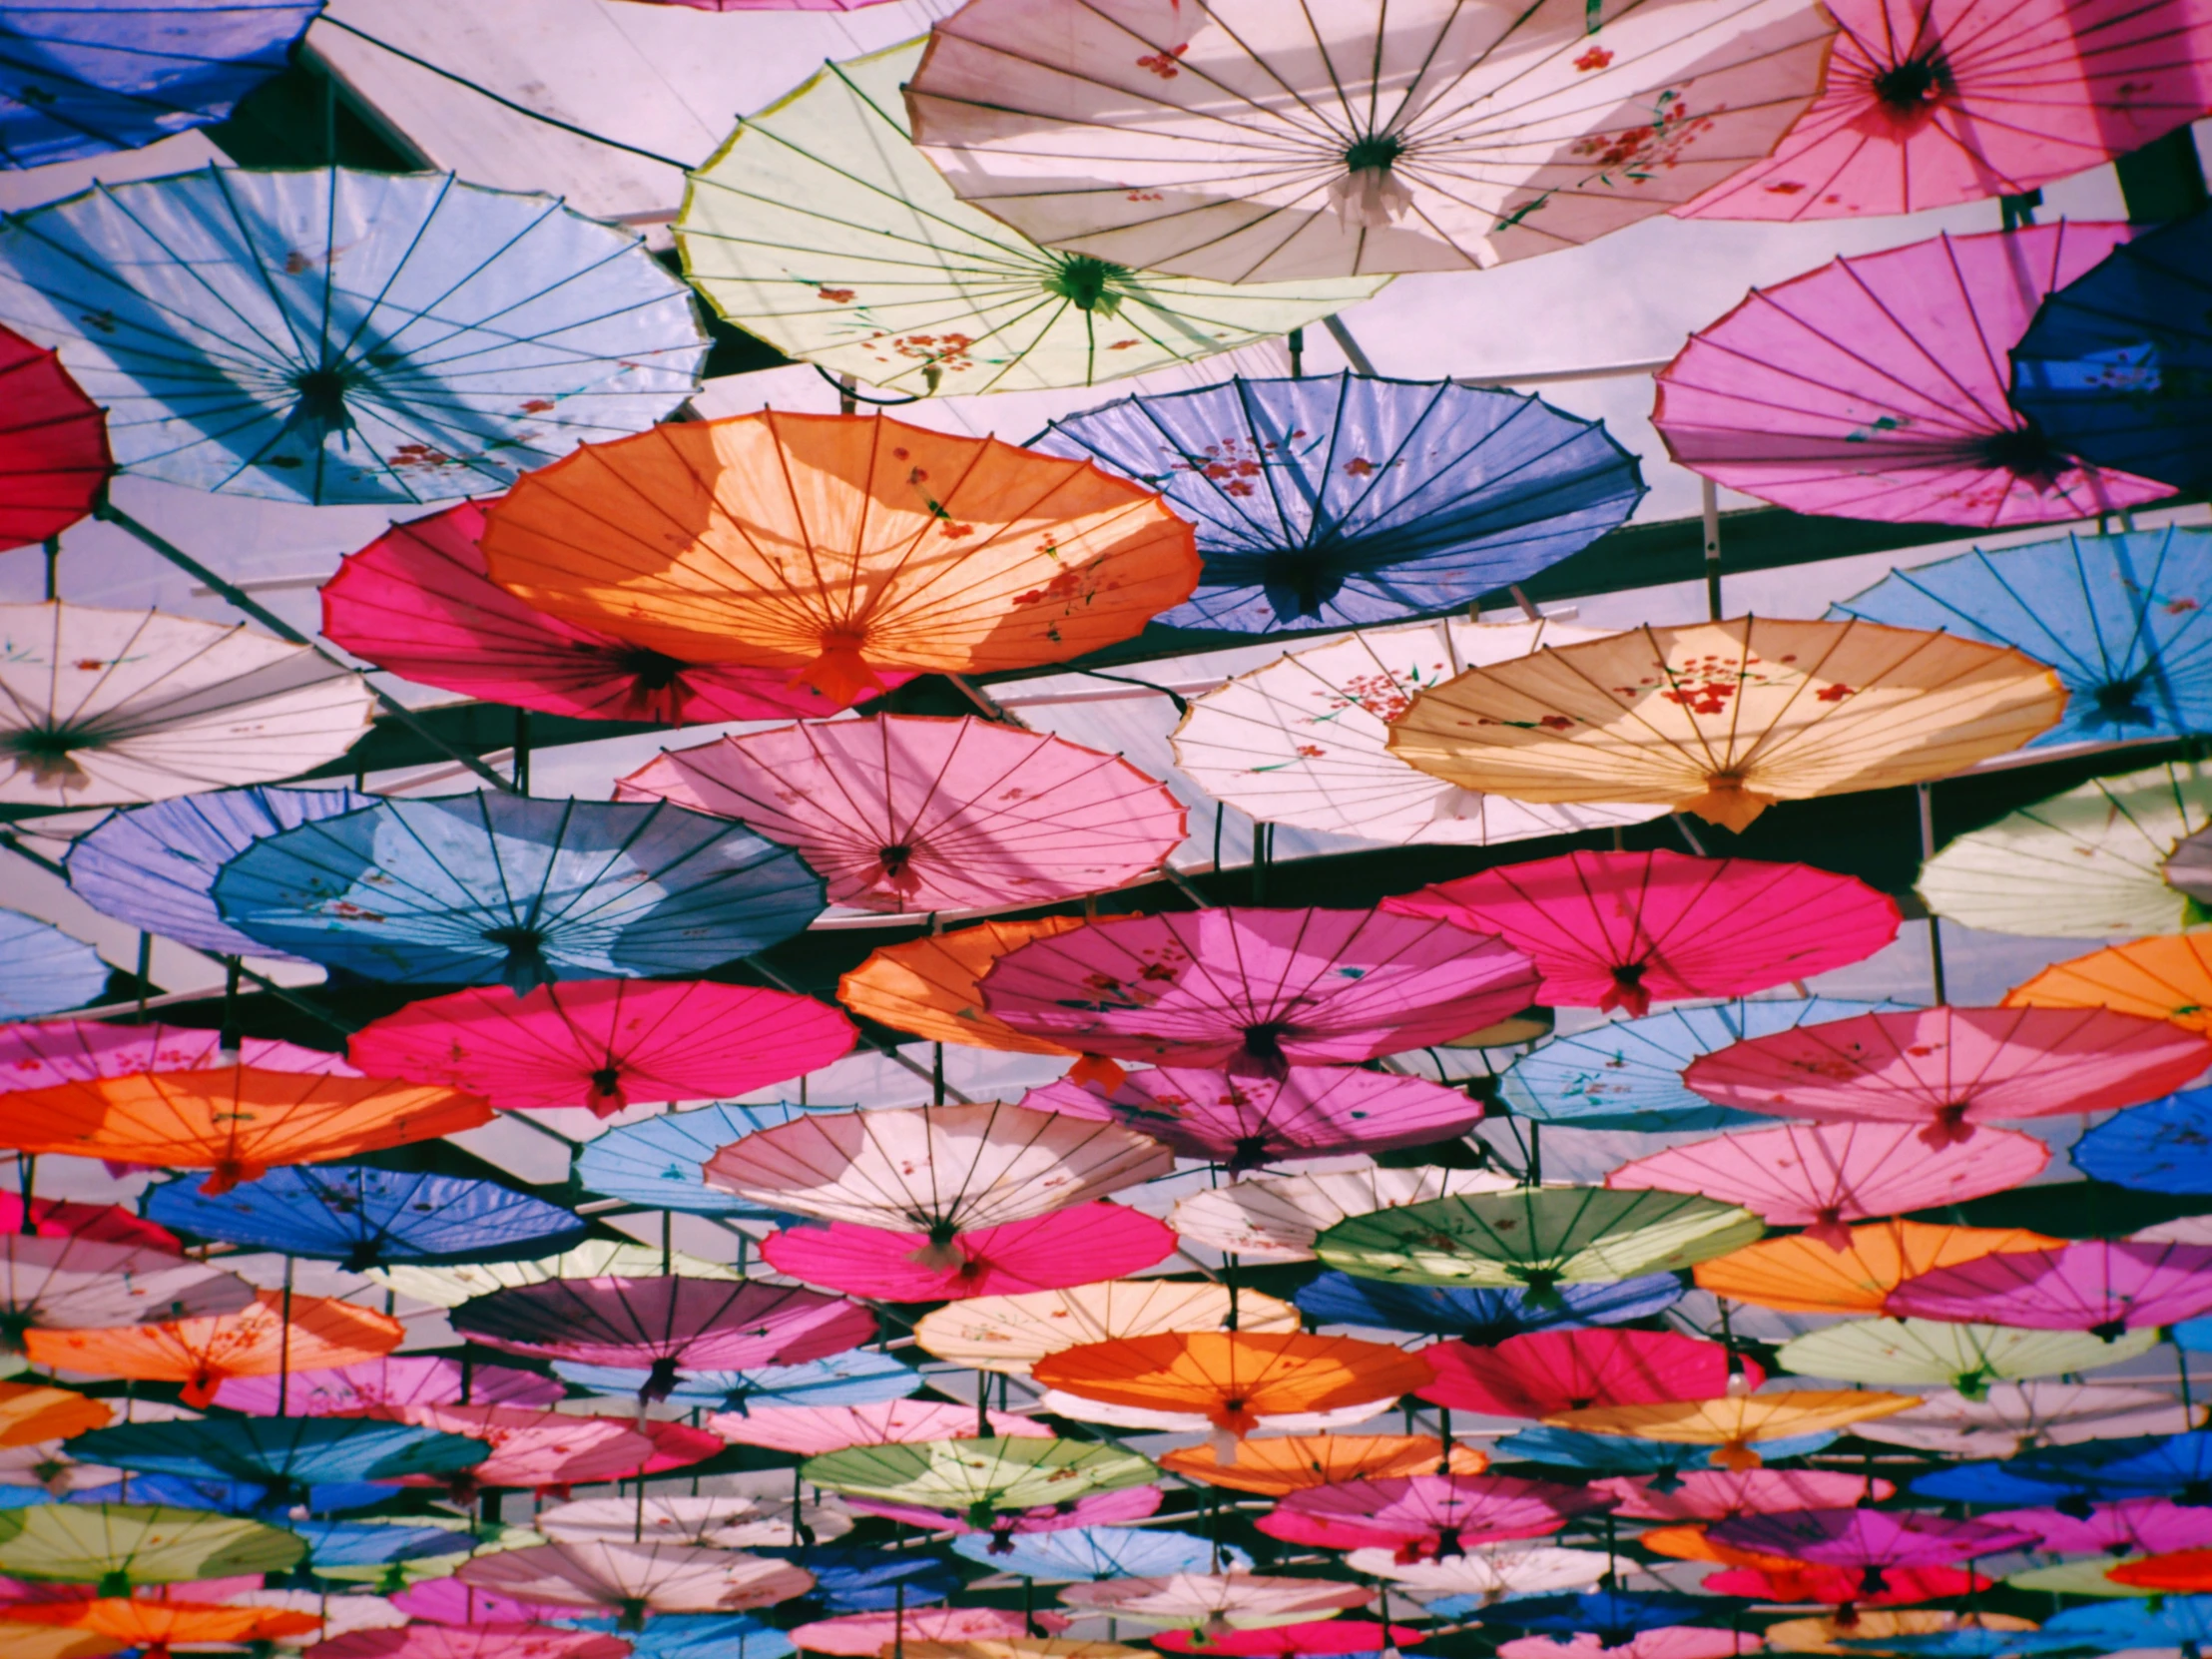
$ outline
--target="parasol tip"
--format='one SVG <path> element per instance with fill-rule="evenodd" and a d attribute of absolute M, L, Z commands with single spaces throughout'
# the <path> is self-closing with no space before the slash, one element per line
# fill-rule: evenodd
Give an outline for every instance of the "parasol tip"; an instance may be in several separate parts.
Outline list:
<path fill-rule="evenodd" d="M 1111 1059 L 1098 1055 L 1085 1053 L 1080 1056 L 1066 1074 L 1066 1080 L 1102 1094 L 1111 1094 L 1122 1086 L 1128 1075 L 1126 1069 Z"/>
<path fill-rule="evenodd" d="M 1741 776 L 1730 774 L 1715 774 L 1707 776 L 1705 793 L 1676 804 L 1676 809 L 1736 832 L 1742 832 L 1775 802 L 1775 798 L 1751 790 Z"/>

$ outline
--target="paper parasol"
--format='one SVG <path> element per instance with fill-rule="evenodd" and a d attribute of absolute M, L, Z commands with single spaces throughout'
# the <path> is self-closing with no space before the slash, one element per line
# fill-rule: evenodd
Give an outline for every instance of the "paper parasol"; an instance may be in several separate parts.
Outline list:
<path fill-rule="evenodd" d="M 702 1546 L 739 1549 L 790 1543 L 795 1531 L 790 1502 L 764 1502 L 747 1496 L 651 1496 L 641 1506 L 630 1496 L 568 1501 L 540 1511 L 532 1522 L 533 1529 L 552 1542 L 636 1542 L 647 1538 Z M 804 1504 L 797 1518 L 801 1527 L 823 1541 L 849 1532 L 853 1521 L 840 1507 L 827 1502 Z"/>
<path fill-rule="evenodd" d="M 1802 1235 L 1766 1240 L 1695 1266 L 1696 1284 L 1714 1294 L 1786 1312 L 1834 1314 L 1880 1314 L 1891 1291 L 1909 1278 L 2000 1251 L 2037 1251 L 2063 1242 L 2020 1229 L 1986 1229 L 1940 1226 L 1890 1217 L 1852 1228 L 1845 1251 Z"/>
<path fill-rule="evenodd" d="M 1636 630 L 1474 670 L 1418 695 L 1390 732 L 1391 753 L 1459 788 L 1542 802 L 1653 801 L 1741 831 L 1774 802 L 1900 786 L 1949 774 L 2029 742 L 2061 718 L 2064 694 L 2052 672 L 2016 651 L 1876 624 L 1741 619 Z"/>
<path fill-rule="evenodd" d="M 1160 1527 L 1092 1527 L 1020 1537 L 1005 1554 L 993 1556 L 988 1543 L 974 1535 L 953 1540 L 953 1552 L 964 1559 L 1039 1583 L 1055 1584 L 1205 1570 L 1215 1549 L 1210 1540 Z M 1229 1545 L 1220 1550 L 1222 1563 L 1228 1570 L 1249 1571 L 1253 1563 L 1245 1551 Z"/>
<path fill-rule="evenodd" d="M 1589 1490 L 1614 1500 L 1613 1514 L 1616 1518 L 1663 1521 L 1708 1520 L 1743 1514 L 1784 1513 L 1805 1509 L 1842 1507 L 1869 1499 L 1885 1500 L 1896 1492 L 1893 1482 L 1834 1471 L 1758 1468 L 1740 1471 L 1701 1469 L 1681 1473 L 1663 1490 L 1649 1476 L 1611 1477 L 1588 1482 Z"/>
<path fill-rule="evenodd" d="M 597 1194 L 654 1209 L 712 1216 L 774 1217 L 778 1213 L 703 1184 L 703 1164 L 719 1150 L 763 1128 L 779 1126 L 808 1114 L 809 1108 L 784 1101 L 758 1105 L 722 1103 L 645 1117 L 614 1127 L 585 1144 L 576 1160 L 577 1180 Z"/>
<path fill-rule="evenodd" d="M 1239 1443 L 1235 1462 L 1223 1462 L 1211 1442 L 1172 1450 L 1161 1455 L 1160 1466 L 1206 1484 L 1277 1497 L 1308 1488 L 1354 1481 L 1390 1479 L 1421 1473 L 1477 1474 L 1489 1461 L 1479 1449 L 1460 1444 L 1446 1445 L 1434 1436 L 1335 1433 L 1257 1437 Z"/>
<path fill-rule="evenodd" d="M 836 995 L 847 1008 L 878 1023 L 928 1039 L 1003 1052 L 1070 1054 L 1077 1052 L 1047 1039 L 1017 1031 L 985 1010 L 978 980 L 1001 955 L 1037 938 L 1053 936 L 1085 925 L 1079 916 L 1050 916 L 1023 920 L 993 920 L 876 948 L 860 966 L 841 976 Z M 1122 1072 L 1115 1066 L 1110 1074 L 1117 1082 Z"/>
<path fill-rule="evenodd" d="M 2194 936 L 2145 938 L 2095 951 L 2045 968 L 2006 993 L 2002 1004 L 2008 1008 L 2059 1009 L 2102 1009 L 2171 1023 L 2191 1031 L 2212 1032 L 2212 940 Z"/>
<path fill-rule="evenodd" d="M 1564 1639 L 1540 1636 L 1517 1637 L 1497 1644 L 1498 1659 L 1727 1659 L 1731 1655 L 1754 1651 L 1759 1638 L 1749 1634 L 1697 1626 L 1679 1625 L 1637 1633 L 1624 1642 L 1609 1645 L 1594 1633 Z"/>
<path fill-rule="evenodd" d="M 564 1396 L 559 1381 L 516 1369 L 428 1355 L 391 1356 L 324 1371 L 294 1371 L 285 1378 L 281 1389 L 274 1377 L 229 1378 L 219 1386 L 214 1403 L 227 1409 L 255 1415 L 276 1414 L 280 1393 L 286 1413 L 301 1415 L 346 1413 L 382 1406 L 459 1403 L 547 1406 Z"/>
<path fill-rule="evenodd" d="M 955 1537 L 970 1536 L 986 1539 L 985 1553 L 1000 1556 L 1012 1553 L 1016 1537 L 1084 1529 L 1104 1525 L 1135 1525 L 1157 1513 L 1163 1494 L 1158 1485 L 1140 1485 L 1092 1492 L 1066 1500 L 1008 1509 L 961 1509 L 902 1503 L 856 1496 L 845 1499 L 846 1506 L 858 1514 L 871 1515 Z"/>
<path fill-rule="evenodd" d="M 1880 1590 L 1879 1575 L 1886 1568 L 1939 1566 L 2013 1549 L 2032 1540 L 2033 1534 L 2017 1528 L 1909 1512 L 1901 1513 L 1853 1507 L 1733 1517 L 1717 1522 L 1711 1532 L 1722 1543 L 1827 1565 L 1866 1569 L 1869 1590 Z"/>
<path fill-rule="evenodd" d="M 1224 1659 L 1292 1659 L 1296 1656 L 1357 1654 L 1391 1650 L 1420 1643 L 1425 1635 L 1413 1627 L 1335 1618 L 1316 1622 L 1217 1632 L 1200 1629 L 1169 1629 L 1153 1637 L 1155 1648 L 1169 1653 L 1222 1655 Z"/>
<path fill-rule="evenodd" d="M 788 1229 L 768 1235 L 761 1247 L 762 1258 L 780 1272 L 810 1284 L 902 1303 L 1047 1292 L 1100 1273 L 1133 1274 L 1156 1265 L 1175 1252 L 1177 1236 L 1158 1219 L 1115 1204 L 1092 1203 L 991 1227 L 958 1232 L 941 1241 L 926 1233 L 895 1232 L 843 1223 Z"/>
<path fill-rule="evenodd" d="M 1937 1270 L 1904 1283 L 1890 1294 L 1886 1306 L 1891 1314 L 1960 1322 L 1988 1321 L 2038 1330 L 2087 1332 L 2115 1343 L 2123 1333 L 2174 1324 L 2212 1310 L 2212 1247 L 2088 1240 L 2034 1253 L 2004 1253 Z"/>
<path fill-rule="evenodd" d="M 1169 1220 L 1179 1235 L 1248 1260 L 1273 1263 L 1312 1260 L 1318 1239 L 1330 1227 L 1348 1218 L 1461 1194 L 1500 1192 L 1512 1183 L 1495 1172 L 1451 1170 L 1425 1166 L 1403 1170 L 1366 1169 L 1278 1178 L 1249 1178 L 1179 1200 Z"/>
<path fill-rule="evenodd" d="M 1026 1617 L 1019 1611 L 989 1607 L 910 1609 L 900 1613 L 866 1613 L 810 1622 L 793 1628 L 791 1638 L 802 1651 L 841 1656 L 845 1659 L 873 1659 L 886 1648 L 909 1642 L 919 1653 L 930 1651 L 925 1642 L 940 1651 L 966 1659 L 969 1644 L 1005 1642 L 1013 1659 L 1030 1659 L 1028 1642 L 1021 1642 L 1031 1624 L 1048 1631 L 1067 1629 L 1068 1619 L 1046 1610 Z M 1092 1655 L 1089 1644 L 1055 1644 L 1062 1652 L 1080 1648 L 1070 1659 L 1120 1659 L 1117 1654 Z M 996 1659 L 988 1647 L 982 1653 Z"/>
<path fill-rule="evenodd" d="M 2107 1119 L 2084 1135 L 2070 1151 L 2075 1167 L 2090 1178 L 2141 1191 L 2191 1194 L 2212 1190 L 2212 1170 L 2207 1169 L 2202 1150 L 2212 1141 L 2212 1090 L 2200 1089 L 2180 1093 Z"/>
<path fill-rule="evenodd" d="M 1130 1578 L 1065 1586 L 1058 1594 L 1063 1605 L 1141 1624 L 1172 1628 L 1238 1630 L 1299 1623 L 1370 1604 L 1375 1594 L 1368 1586 L 1323 1580 L 1238 1573 L 1193 1574 L 1180 1573 L 1156 1577 Z"/>
<path fill-rule="evenodd" d="M 2195 1426 L 2199 1411 L 2183 1409 L 2170 1393 L 2138 1386 L 2046 1381 L 1989 1383 L 1977 1399 L 1949 1390 L 1930 1391 L 1911 1409 L 1856 1426 L 1853 1432 L 1863 1438 L 1958 1457 L 2009 1458 L 2035 1446 L 2110 1437 L 2183 1432 Z"/>
<path fill-rule="evenodd" d="M 85 1237 L 44 1238 L 19 1234 L 0 1237 L 0 1351 L 20 1352 L 22 1334 L 31 1329 L 94 1329 L 237 1313 L 255 1302 L 255 1290 L 246 1281 L 203 1262 L 190 1261 L 143 1246 L 108 1243 Z"/>
<path fill-rule="evenodd" d="M 397 1320 L 335 1299 L 294 1296 L 287 1301 L 277 1292 L 262 1291 L 253 1305 L 236 1314 L 103 1330 L 26 1332 L 23 1349 L 34 1364 L 50 1370 L 105 1377 L 182 1382 L 184 1403 L 201 1408 L 212 1403 L 217 1386 L 228 1378 L 272 1375 L 284 1370 L 315 1371 L 373 1360 L 397 1348 L 405 1333 Z"/>
<path fill-rule="evenodd" d="M 732 1551 L 694 1548 L 675 1544 L 570 1543 L 537 1545 L 479 1555 L 462 1565 L 455 1575 L 462 1583 L 525 1600 L 564 1607 L 601 1608 L 616 1612 L 627 1629 L 640 1629 L 647 1615 L 671 1612 L 725 1612 L 772 1605 L 804 1593 L 813 1586 L 813 1575 L 783 1562 Z"/>
<path fill-rule="evenodd" d="M 313 1650 L 316 1659 L 631 1659 L 632 1645 L 612 1635 L 522 1622 L 489 1622 L 469 1627 L 416 1623 L 392 1629 L 361 1630 L 323 1640 Z"/>
<path fill-rule="evenodd" d="M 1905 1409 L 1917 1400 L 1913 1394 L 1799 1389 L 1705 1400 L 1594 1407 L 1547 1416 L 1546 1424 L 1586 1432 L 1627 1435 L 1713 1447 L 1712 1466 L 1734 1470 L 1760 1467 L 1762 1460 L 1754 1444 L 1840 1427 Z"/>
<path fill-rule="evenodd" d="M 1522 1335 L 1615 1325 L 1661 1313 L 1680 1300 L 1685 1288 L 1670 1274 L 1646 1275 L 1616 1282 L 1559 1286 L 1552 1296 L 1539 1299 L 1520 1289 L 1457 1288 L 1387 1285 L 1333 1272 L 1319 1275 L 1296 1293 L 1297 1308 L 1316 1324 L 1423 1333 L 1460 1339 L 1476 1347 L 1490 1348 Z"/>
<path fill-rule="evenodd" d="M 913 1325 L 916 1344 L 932 1356 L 976 1371 L 1028 1377 L 1035 1362 L 1075 1346 L 1181 1332 L 1208 1332 L 1224 1329 L 1234 1308 L 1237 1331 L 1249 1334 L 1288 1334 L 1302 1328 L 1297 1309 L 1276 1299 L 1251 1292 L 1232 1293 L 1225 1287 L 1157 1279 L 1090 1282 L 1059 1290 L 965 1300 L 926 1314 Z"/>
<path fill-rule="evenodd" d="M 1614 1571 L 1608 1555 L 1601 1551 L 1567 1549 L 1538 1544 L 1508 1543 L 1503 1545 L 1471 1548 L 1460 1555 L 1439 1560 L 1400 1562 L 1394 1550 L 1375 1546 L 1350 1552 L 1344 1559 L 1352 1570 L 1393 1582 L 1412 1594 L 1427 1597 L 1430 1612 L 1453 1618 L 1503 1598 L 1535 1595 L 1550 1591 L 1585 1589 L 1600 1582 Z"/>
<path fill-rule="evenodd" d="M 0 1513 L 0 1571 L 19 1579 L 95 1585 L 97 1594 L 126 1595 L 136 1586 L 189 1582 L 253 1573 L 283 1572 L 300 1558 L 305 1548 L 299 1537 L 253 1520 L 179 1508 L 101 1504 L 47 1504 Z"/>
<path fill-rule="evenodd" d="M 1742 1378 L 1739 1386 L 1757 1387 L 1766 1378 L 1756 1362 L 1736 1359 L 1724 1345 L 1665 1331 L 1602 1329 L 1538 1333 L 1513 1337 L 1488 1348 L 1457 1341 L 1433 1344 L 1417 1351 L 1436 1373 L 1434 1381 L 1414 1390 L 1420 1397 L 1450 1409 L 1489 1415 L 1536 1417 L 1585 1406 L 1718 1396 L 1729 1391 L 1732 1377 Z"/>
<path fill-rule="evenodd" d="M 75 384 L 52 351 L 43 350 L 9 330 L 0 327 L 0 379 L 9 412 L 0 426 L 0 551 L 32 545 L 58 535 L 91 511 L 114 466 L 105 431 L 105 413 Z"/>
<path fill-rule="evenodd" d="M 1288 1494 L 1255 1523 L 1260 1532 L 1295 1544 L 1339 1550 L 1368 1547 L 1390 1547 L 1409 1560 L 1461 1556 L 1469 1545 L 1547 1536 L 1560 1530 L 1572 1515 L 1603 1505 L 1599 1497 L 1575 1487 L 1488 1473 L 1475 1475 L 1427 1474 L 1309 1487 Z"/>
<path fill-rule="evenodd" d="M 2022 1529 L 2035 1534 L 2040 1549 L 2053 1554 L 2158 1554 L 2203 1547 L 2212 1542 L 2212 1518 L 2201 1508 L 2161 1498 L 2136 1498 L 2092 1506 L 2084 1517 L 2044 1508 L 1999 1511 L 1978 1517 L 1991 1524 Z"/>
<path fill-rule="evenodd" d="M 398 1484 L 444 1488 L 452 1501 L 465 1503 L 482 1487 L 543 1489 L 635 1476 L 654 1459 L 656 1443 L 631 1420 L 489 1404 L 432 1404 L 371 1407 L 365 1417 L 400 1422 L 481 1440 L 490 1452 L 460 1474 L 425 1474 L 405 1477 Z M 706 1437 L 701 1454 L 711 1456 L 718 1447 L 712 1437 Z"/>
<path fill-rule="evenodd" d="M 520 1263 L 483 1263 L 454 1266 L 403 1265 L 368 1270 L 365 1277 L 389 1291 L 448 1309 L 502 1289 L 538 1285 L 554 1280 L 577 1280 L 609 1277 L 641 1279 L 668 1276 L 729 1282 L 741 1277 L 734 1267 L 639 1243 L 601 1239 L 588 1242 L 558 1256 Z"/>
<path fill-rule="evenodd" d="M 165 1655 L 176 1647 L 291 1640 L 318 1633 L 322 1621 L 315 1615 L 291 1610 L 178 1601 L 152 1601 L 122 1596 L 80 1601 L 20 1604 L 9 1606 L 4 1617 L 11 1623 L 42 1625 L 84 1631 L 130 1645 L 144 1654 Z"/>
<path fill-rule="evenodd" d="M 854 1447 L 810 1458 L 801 1467 L 806 1483 L 856 1498 L 951 1511 L 979 1527 L 991 1525 L 992 1516 L 1148 1483 L 1157 1472 L 1153 1464 L 1138 1454 L 1107 1445 L 1070 1439 L 980 1438 Z"/>
<path fill-rule="evenodd" d="M 1186 812 L 1165 787 L 1120 759 L 1046 735 L 964 717 L 885 715 L 858 721 L 785 726 L 664 754 L 616 784 L 617 800 L 660 799 L 717 817 L 741 820 L 756 831 L 796 848 L 828 882 L 830 903 L 899 913 L 1048 903 L 1128 884 L 1156 869 L 1187 835 Z"/>
<path fill-rule="evenodd" d="M 1991 1382 L 2087 1372 L 2145 1354 L 2157 1341 L 2155 1330 L 2132 1332 L 2108 1344 L 2084 1333 L 2021 1330 L 1993 1324 L 1952 1324 L 1931 1319 L 1860 1321 L 1831 1326 L 1793 1339 L 1778 1350 L 1777 1359 L 1787 1370 L 1805 1376 L 1892 1386 L 1924 1384 L 1952 1388 L 1968 1400 L 1983 1396 Z"/>
<path fill-rule="evenodd" d="M 0 1446 L 26 1446 L 63 1439 L 102 1427 L 113 1419 L 113 1409 L 104 1402 L 66 1388 L 28 1382 L 0 1382 Z"/>
<path fill-rule="evenodd" d="M 1001 1411 L 979 1412 L 959 1402 L 902 1399 L 857 1406 L 799 1406 L 763 1409 L 743 1414 L 726 1413 L 711 1419 L 711 1424 L 727 1441 L 786 1452 L 804 1458 L 856 1446 L 995 1436 L 1052 1438 L 1055 1432 L 1037 1420 Z"/>

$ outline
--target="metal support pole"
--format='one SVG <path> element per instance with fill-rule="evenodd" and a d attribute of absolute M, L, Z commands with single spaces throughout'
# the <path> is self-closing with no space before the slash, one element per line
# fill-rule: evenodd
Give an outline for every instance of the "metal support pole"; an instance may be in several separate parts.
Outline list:
<path fill-rule="evenodd" d="M 1705 570 L 1710 621 L 1718 622 L 1723 619 L 1721 548 L 1717 486 L 1710 477 L 1701 477 L 1701 513 Z"/>
<path fill-rule="evenodd" d="M 1928 915 L 1933 1001 L 1939 1006 L 1947 1001 L 1940 931 L 1940 918 L 1932 910 Z M 1933 815 L 1933 792 L 1930 783 L 1922 783 L 1917 786 L 1923 864 L 1934 857 L 1936 848 Z"/>

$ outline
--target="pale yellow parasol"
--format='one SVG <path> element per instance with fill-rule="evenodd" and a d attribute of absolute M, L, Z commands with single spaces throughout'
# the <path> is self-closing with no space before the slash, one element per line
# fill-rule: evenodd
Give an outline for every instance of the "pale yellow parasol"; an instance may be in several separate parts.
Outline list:
<path fill-rule="evenodd" d="M 1302 1329 L 1299 1312 L 1289 1304 L 1253 1292 L 1235 1293 L 1219 1285 L 1161 1280 L 1103 1281 L 1060 1290 L 954 1301 L 923 1317 L 913 1328 L 916 1344 L 936 1358 L 979 1371 L 1026 1377 L 1036 1362 L 1069 1348 L 1119 1339 L 1224 1330 L 1233 1312 L 1239 1333 L 1295 1333 Z"/>
<path fill-rule="evenodd" d="M 1920 1402 L 1915 1394 L 1851 1390 L 1796 1389 L 1709 1399 L 1594 1406 L 1544 1417 L 1544 1424 L 1582 1431 L 1714 1446 L 1710 1459 L 1715 1467 L 1734 1469 L 1757 1468 L 1762 1462 L 1753 1442 L 1836 1429 L 1906 1409 Z"/>
<path fill-rule="evenodd" d="M 1251 1261 L 1287 1262 L 1313 1259 L 1318 1235 L 1348 1217 L 1460 1194 L 1503 1191 L 1513 1182 L 1495 1173 L 1425 1167 L 1401 1170 L 1373 1168 L 1289 1177 L 1247 1179 L 1180 1200 L 1168 1221 L 1180 1236 Z"/>

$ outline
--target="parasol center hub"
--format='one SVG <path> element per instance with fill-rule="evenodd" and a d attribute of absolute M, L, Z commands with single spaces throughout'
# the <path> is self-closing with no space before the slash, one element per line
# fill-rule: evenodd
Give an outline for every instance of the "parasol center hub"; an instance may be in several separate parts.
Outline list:
<path fill-rule="evenodd" d="M 297 373 L 290 382 L 298 397 L 297 408 L 301 414 L 329 426 L 347 425 L 350 418 L 346 408 L 346 396 L 355 384 L 353 377 L 340 365 L 323 365 Z"/>
<path fill-rule="evenodd" d="M 2126 724 L 2148 724 L 2152 717 L 2141 705 L 2143 686 L 2140 677 L 2104 683 L 2092 689 L 2092 701 L 2099 715 L 2107 719 Z"/>
<path fill-rule="evenodd" d="M 649 648 L 635 645 L 623 648 L 616 658 L 616 665 L 622 673 L 634 679 L 640 688 L 647 691 L 663 691 L 670 688 L 693 666 L 683 660 Z"/>
<path fill-rule="evenodd" d="M 69 790 L 85 788 L 91 781 L 73 752 L 96 747 L 98 740 L 90 734 L 64 727 L 29 728 L 9 735 L 4 740 L 5 751 L 27 767 L 37 788 Z"/>
<path fill-rule="evenodd" d="M 502 947 L 507 953 L 501 969 L 501 979 L 519 996 L 553 981 L 554 976 L 544 954 L 544 935 L 538 929 L 519 926 L 485 929 L 480 936 L 488 943 Z"/>
<path fill-rule="evenodd" d="M 651 1403 L 665 1400 L 672 1394 L 680 1377 L 677 1361 L 673 1356 L 661 1356 L 654 1361 L 638 1393 L 641 1403 Z"/>
<path fill-rule="evenodd" d="M 1925 54 L 1904 60 L 1879 74 L 1873 82 L 1873 90 L 1883 109 L 1894 117 L 1914 121 L 1926 119 L 1951 91 L 1951 79 L 1947 66 L 1938 55 Z"/>
<path fill-rule="evenodd" d="M 1111 316 L 1118 312 L 1122 297 L 1115 284 L 1128 276 L 1127 268 L 1087 255 L 1075 254 L 1062 257 L 1054 271 L 1044 278 L 1044 289 L 1085 311 Z"/>
<path fill-rule="evenodd" d="M 1251 1135 L 1239 1139 L 1232 1148 L 1227 1167 L 1232 1174 L 1240 1174 L 1270 1162 L 1275 1154 L 1268 1137 L 1264 1135 Z"/>
<path fill-rule="evenodd" d="M 611 1062 L 590 1074 L 587 1106 L 596 1116 L 605 1117 L 619 1112 L 628 1106 L 627 1097 L 622 1085 L 622 1071 L 620 1065 Z"/>
<path fill-rule="evenodd" d="M 2057 476 L 2073 464 L 2070 458 L 2057 448 L 2035 422 L 2025 422 L 2018 426 L 1991 433 L 1981 440 L 1979 458 L 1988 468 L 2010 472 L 2016 477 L 2039 488 L 2049 488 Z"/>
<path fill-rule="evenodd" d="M 1337 598 L 1344 585 L 1344 571 L 1334 568 L 1325 554 L 1310 548 L 1270 551 L 1261 565 L 1261 582 L 1265 595 L 1282 623 L 1321 619 L 1329 603 Z"/>
<path fill-rule="evenodd" d="M 1346 149 L 1344 160 L 1348 170 L 1355 173 L 1366 171 L 1386 172 L 1404 155 L 1407 147 L 1403 138 L 1393 132 L 1364 134 Z"/>

